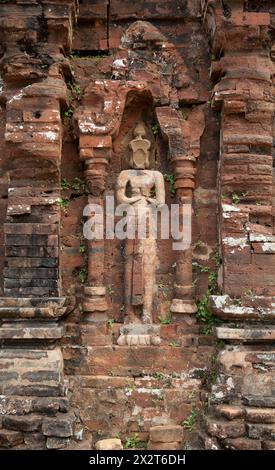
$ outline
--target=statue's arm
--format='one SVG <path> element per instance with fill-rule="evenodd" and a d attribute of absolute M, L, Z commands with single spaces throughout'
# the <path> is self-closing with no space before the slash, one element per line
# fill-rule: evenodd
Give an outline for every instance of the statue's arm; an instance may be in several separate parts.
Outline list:
<path fill-rule="evenodd" d="M 155 183 L 156 195 L 156 199 L 157 205 L 161 205 L 165 204 L 165 187 L 163 175 L 159 171 L 155 171 Z"/>
<path fill-rule="evenodd" d="M 119 176 L 117 180 L 116 189 L 116 199 L 118 204 L 132 204 L 137 201 L 141 199 L 142 198 L 138 196 L 130 197 L 130 198 L 126 196 L 126 187 L 130 177 L 127 171 L 122 171 Z"/>

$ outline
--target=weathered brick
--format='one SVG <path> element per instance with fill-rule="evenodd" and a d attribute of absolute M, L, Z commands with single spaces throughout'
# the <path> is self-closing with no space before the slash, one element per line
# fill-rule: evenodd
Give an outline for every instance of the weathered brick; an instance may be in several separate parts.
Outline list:
<path fill-rule="evenodd" d="M 41 433 L 37 433 L 31 432 L 33 433 L 28 433 L 24 435 L 24 443 L 26 444 L 27 448 L 27 449 L 34 450 L 41 450 L 45 449 L 45 438 Z"/>
<path fill-rule="evenodd" d="M 246 411 L 246 420 L 252 423 L 275 423 L 275 409 L 263 408 L 247 408 Z"/>
<path fill-rule="evenodd" d="M 275 425 L 273 424 L 247 424 L 248 436 L 253 439 L 275 440 Z"/>
<path fill-rule="evenodd" d="M 259 440 L 243 438 L 238 438 L 234 439 L 224 439 L 223 444 L 226 449 L 233 450 L 261 450 L 261 441 Z"/>
<path fill-rule="evenodd" d="M 274 440 L 272 441 L 263 441 L 262 445 L 264 450 L 275 450 L 275 442 Z"/>
<path fill-rule="evenodd" d="M 16 446 L 21 444 L 24 442 L 24 438 L 22 433 L 20 432 L 4 429 L 0 429 L 0 447 L 8 448 Z"/>
<path fill-rule="evenodd" d="M 164 425 L 162 426 L 157 426 L 150 428 L 150 440 L 153 442 L 161 442 L 165 443 L 170 442 L 181 442 L 183 438 L 183 429 L 181 426 L 171 425 Z"/>
<path fill-rule="evenodd" d="M 243 420 L 223 421 L 215 421 L 209 419 L 207 422 L 207 430 L 210 435 L 217 437 L 221 439 L 231 438 L 235 438 L 240 437 L 245 435 L 245 425 Z"/>
<path fill-rule="evenodd" d="M 72 436 L 74 431 L 74 425 L 75 417 L 70 414 L 59 414 L 58 416 L 49 418 L 44 418 L 42 426 L 42 431 L 45 436 L 62 437 L 66 438 Z"/>
<path fill-rule="evenodd" d="M 6 415 L 5 417 L 4 415 L 2 422 L 3 426 L 7 428 L 12 430 L 19 431 L 30 432 L 39 430 L 41 427 L 42 421 L 42 417 L 37 415 L 15 416 L 10 415 Z"/>
<path fill-rule="evenodd" d="M 245 12 L 233 11 L 230 20 L 233 23 L 238 26 L 244 26 L 253 25 L 257 26 L 268 25 L 270 24 L 270 15 L 269 13 L 257 12 Z"/>
<path fill-rule="evenodd" d="M 241 406 L 225 405 L 220 405 L 216 407 L 215 408 L 215 414 L 218 416 L 226 418 L 229 420 L 238 419 L 236 418 L 241 418 L 244 416 L 245 412 L 244 408 L 240 407 Z"/>
<path fill-rule="evenodd" d="M 96 442 L 95 446 L 96 450 L 123 450 L 123 447 L 120 439 L 114 438 L 116 439 L 113 438 L 109 439 L 104 439 Z"/>
<path fill-rule="evenodd" d="M 5 268 L 4 271 L 4 276 L 7 278 L 16 279 L 14 278 L 26 279 L 30 279 L 57 278 L 58 276 L 58 269 L 54 268 Z"/>
<path fill-rule="evenodd" d="M 182 446 L 181 442 L 176 441 L 174 442 L 158 442 L 152 441 L 150 440 L 148 444 L 148 450 L 178 450 L 182 449 Z"/>
<path fill-rule="evenodd" d="M 65 437 L 48 437 L 46 441 L 46 445 L 47 449 L 64 449 L 70 445 L 70 439 Z"/>
<path fill-rule="evenodd" d="M 80 140 L 80 147 L 83 148 L 95 148 L 93 147 L 100 148 L 111 148 L 112 146 L 112 140 L 111 136 L 99 136 L 85 135 L 81 135 Z"/>

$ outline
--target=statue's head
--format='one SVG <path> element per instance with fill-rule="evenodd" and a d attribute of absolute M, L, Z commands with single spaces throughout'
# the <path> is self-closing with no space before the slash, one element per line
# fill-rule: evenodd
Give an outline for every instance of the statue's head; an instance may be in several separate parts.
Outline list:
<path fill-rule="evenodd" d="M 149 160 L 149 151 L 151 144 L 149 140 L 145 139 L 146 133 L 145 127 L 143 123 L 138 123 L 133 132 L 134 138 L 129 144 L 132 151 L 129 164 L 131 168 L 138 169 L 142 169 L 149 168 L 150 163 Z"/>

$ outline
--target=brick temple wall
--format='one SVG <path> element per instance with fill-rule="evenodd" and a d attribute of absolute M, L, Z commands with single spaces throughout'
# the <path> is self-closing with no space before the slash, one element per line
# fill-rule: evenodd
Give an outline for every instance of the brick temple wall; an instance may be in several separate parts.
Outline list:
<path fill-rule="evenodd" d="M 275 266 L 273 137 L 274 133 L 274 40 L 275 8 L 272 1 L 144 1 L 95 0 L 2 1 L 0 5 L 0 164 L 1 168 L 0 299 L 0 447 L 20 449 L 91 449 L 101 439 L 119 438 L 126 447 L 205 449 L 274 449 L 275 432 L 274 357 L 274 314 Z M 89 243 L 83 237 L 83 210 L 89 201 L 103 204 L 104 195 L 114 196 L 116 180 L 121 170 L 127 168 L 127 147 L 137 120 L 144 120 L 155 150 L 154 165 L 165 177 L 166 202 L 192 201 L 192 248 L 180 255 L 172 250 L 172 240 L 158 240 L 158 259 L 153 313 L 154 323 L 160 327 L 161 345 L 120 346 L 117 342 L 125 318 L 123 245 L 119 239 Z M 161 426 L 165 442 L 158 442 L 155 426 Z M 175 300 L 187 308 L 174 308 Z"/>

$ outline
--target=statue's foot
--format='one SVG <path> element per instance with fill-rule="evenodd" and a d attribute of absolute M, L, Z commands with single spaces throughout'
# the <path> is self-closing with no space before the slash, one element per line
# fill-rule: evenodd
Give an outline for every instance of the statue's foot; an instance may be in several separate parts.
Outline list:
<path fill-rule="evenodd" d="M 119 346 L 127 346 L 125 345 L 132 346 L 140 346 L 159 345 L 161 341 L 161 340 L 159 336 L 149 335 L 131 334 L 133 335 L 120 335 L 117 342 Z"/>
<path fill-rule="evenodd" d="M 125 345 L 132 346 L 136 346 L 155 345 L 159 345 L 161 341 L 160 336 L 160 328 L 158 325 L 148 324 L 141 324 L 133 324 L 124 325 L 120 330 L 120 335 L 117 341 L 118 345 L 125 346 Z"/>

